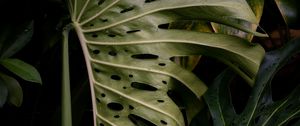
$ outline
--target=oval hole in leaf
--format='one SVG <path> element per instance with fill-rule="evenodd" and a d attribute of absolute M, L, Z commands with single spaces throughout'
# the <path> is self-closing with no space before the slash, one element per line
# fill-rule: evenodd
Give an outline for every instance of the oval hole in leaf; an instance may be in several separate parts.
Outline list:
<path fill-rule="evenodd" d="M 100 52 L 101 51 L 97 49 L 92 51 L 94 55 L 95 54 L 99 54 Z"/>
<path fill-rule="evenodd" d="M 165 101 L 163 100 L 157 100 L 157 102 L 162 103 Z"/>
<path fill-rule="evenodd" d="M 133 30 L 125 32 L 129 34 L 130 33 L 134 33 L 142 31 L 140 30 Z"/>
<path fill-rule="evenodd" d="M 104 23 L 104 22 L 108 22 L 108 19 L 100 19 L 100 21 Z"/>
<path fill-rule="evenodd" d="M 112 34 L 108 34 L 109 37 L 116 37 L 116 35 Z"/>
<path fill-rule="evenodd" d="M 124 108 L 122 104 L 114 102 L 110 102 L 112 103 L 108 103 L 107 106 L 108 108 L 115 111 L 120 111 L 124 109 L 122 108 Z"/>
<path fill-rule="evenodd" d="M 116 80 L 121 80 L 121 77 L 117 75 L 113 75 L 112 74 L 111 79 Z"/>
<path fill-rule="evenodd" d="M 104 124 L 102 123 L 100 123 L 99 126 L 104 126 Z"/>
<path fill-rule="evenodd" d="M 160 57 L 158 55 L 150 54 L 137 54 L 130 56 L 135 59 L 157 59 Z"/>
<path fill-rule="evenodd" d="M 108 54 L 112 56 L 116 56 L 118 54 L 114 51 L 110 51 Z"/>
<path fill-rule="evenodd" d="M 163 120 L 159 121 L 162 123 L 160 124 L 167 125 L 167 122 Z"/>
<path fill-rule="evenodd" d="M 131 115 L 128 115 L 128 117 L 135 125 L 142 126 L 142 125 L 145 126 L 158 126 L 149 121 L 139 116 L 133 114 L 129 114 Z"/>
<path fill-rule="evenodd" d="M 145 0 L 145 3 L 148 3 L 156 1 L 157 0 Z"/>
<path fill-rule="evenodd" d="M 131 87 L 142 90 L 151 91 L 155 91 L 158 89 L 148 84 L 136 82 L 132 82 L 131 85 Z"/>
<path fill-rule="evenodd" d="M 96 101 L 99 103 L 102 101 L 98 98 L 96 98 Z"/>
<path fill-rule="evenodd" d="M 97 38 L 99 36 L 96 34 L 92 34 L 93 39 L 94 38 Z"/>
<path fill-rule="evenodd" d="M 100 70 L 96 68 L 93 70 L 97 73 L 101 72 L 100 71 Z"/>
<path fill-rule="evenodd" d="M 100 6 L 101 5 L 106 1 L 104 0 L 99 0 L 97 4 Z"/>
<path fill-rule="evenodd" d="M 120 116 L 119 115 L 115 115 L 114 118 L 119 118 Z"/>
<path fill-rule="evenodd" d="M 130 8 L 126 8 L 119 12 L 121 13 L 125 13 L 133 10 L 135 8 L 133 7 L 128 7 Z"/>
<path fill-rule="evenodd" d="M 164 63 L 160 63 L 157 65 L 162 66 L 166 66 L 166 64 Z"/>
<path fill-rule="evenodd" d="M 129 109 L 132 110 L 135 108 L 131 105 L 129 105 Z"/>
<path fill-rule="evenodd" d="M 163 29 L 168 29 L 170 24 L 171 23 L 165 23 L 167 24 L 162 24 L 158 25 L 158 28 Z"/>

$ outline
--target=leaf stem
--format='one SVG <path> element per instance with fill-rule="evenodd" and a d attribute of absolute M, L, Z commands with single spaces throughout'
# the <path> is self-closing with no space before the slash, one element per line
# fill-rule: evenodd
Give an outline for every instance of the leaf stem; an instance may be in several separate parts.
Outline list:
<path fill-rule="evenodd" d="M 72 126 L 72 118 L 71 103 L 71 99 L 70 82 L 69 63 L 68 44 L 68 38 L 69 32 L 71 29 L 72 28 L 71 25 L 67 25 L 63 30 L 62 35 L 63 35 L 62 56 L 62 77 L 62 115 L 62 126 Z"/>

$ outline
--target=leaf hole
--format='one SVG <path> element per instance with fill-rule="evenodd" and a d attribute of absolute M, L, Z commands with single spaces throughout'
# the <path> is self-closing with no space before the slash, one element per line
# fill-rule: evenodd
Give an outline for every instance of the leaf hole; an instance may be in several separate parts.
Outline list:
<path fill-rule="evenodd" d="M 115 111 L 120 111 L 124 109 L 122 108 L 124 108 L 122 104 L 113 102 L 109 103 L 107 105 L 108 108 Z"/>
<path fill-rule="evenodd" d="M 108 22 L 108 19 L 100 19 L 100 21 L 104 23 L 104 22 Z"/>
<path fill-rule="evenodd" d="M 107 96 L 103 93 L 100 95 L 103 97 Z"/>
<path fill-rule="evenodd" d="M 134 33 L 142 31 L 140 30 L 133 30 L 125 32 L 129 34 L 131 33 Z"/>
<path fill-rule="evenodd" d="M 164 63 L 160 63 L 157 65 L 162 66 L 166 66 L 166 64 Z"/>
<path fill-rule="evenodd" d="M 151 91 L 155 91 L 158 89 L 148 84 L 137 82 L 132 82 L 131 85 L 131 87 L 142 90 Z"/>
<path fill-rule="evenodd" d="M 126 8 L 119 12 L 121 13 L 125 13 L 133 10 L 135 8 L 133 7 L 128 7 L 130 8 Z"/>
<path fill-rule="evenodd" d="M 150 3 L 155 1 L 157 0 L 145 0 L 145 3 Z"/>
<path fill-rule="evenodd" d="M 120 116 L 119 115 L 115 115 L 114 118 L 120 118 Z"/>
<path fill-rule="evenodd" d="M 123 89 L 127 89 L 128 88 L 124 86 Z"/>
<path fill-rule="evenodd" d="M 108 34 L 109 37 L 116 37 L 116 35 L 112 34 Z"/>
<path fill-rule="evenodd" d="M 99 103 L 102 101 L 98 98 L 96 98 L 96 101 Z"/>
<path fill-rule="evenodd" d="M 102 123 L 100 123 L 99 126 L 104 126 L 104 124 Z"/>
<path fill-rule="evenodd" d="M 168 82 L 163 80 L 162 83 L 164 84 L 168 84 L 166 83 Z"/>
<path fill-rule="evenodd" d="M 100 52 L 100 50 L 96 50 L 98 49 L 94 50 L 91 52 L 94 54 L 99 54 Z"/>
<path fill-rule="evenodd" d="M 100 70 L 96 68 L 93 70 L 97 73 L 101 72 L 100 71 Z"/>
<path fill-rule="evenodd" d="M 158 28 L 163 29 L 168 29 L 170 25 L 170 23 L 164 23 L 166 24 L 162 24 L 158 25 Z"/>
<path fill-rule="evenodd" d="M 141 60 L 146 59 L 157 59 L 160 57 L 158 55 L 150 54 L 137 54 L 130 56 L 135 59 L 143 59 Z"/>
<path fill-rule="evenodd" d="M 95 25 L 93 24 L 88 25 L 92 27 Z"/>
<path fill-rule="evenodd" d="M 114 51 L 111 51 L 107 53 L 112 56 L 116 56 L 118 54 Z"/>
<path fill-rule="evenodd" d="M 96 34 L 92 34 L 93 39 L 94 38 L 97 38 L 99 36 Z"/>
<path fill-rule="evenodd" d="M 131 74 L 129 74 L 129 77 L 132 78 L 134 76 Z"/>
<path fill-rule="evenodd" d="M 97 2 L 98 6 L 102 5 L 105 1 L 106 0 L 98 0 L 98 4 Z"/>
<path fill-rule="evenodd" d="M 132 110 L 135 108 L 131 105 L 129 105 L 129 109 Z"/>
<path fill-rule="evenodd" d="M 151 126 L 158 126 L 149 121 L 139 116 L 133 114 L 129 114 L 131 115 L 128 115 L 128 117 L 132 122 L 133 123 L 136 125 Z"/>
<path fill-rule="evenodd" d="M 163 120 L 159 121 L 162 123 L 160 124 L 167 125 L 167 122 Z"/>
<path fill-rule="evenodd" d="M 164 103 L 164 100 L 157 100 L 157 102 L 162 103 Z"/>
<path fill-rule="evenodd" d="M 113 75 L 112 74 L 111 79 L 115 80 L 119 80 L 117 81 L 121 80 L 121 77 L 117 75 Z"/>

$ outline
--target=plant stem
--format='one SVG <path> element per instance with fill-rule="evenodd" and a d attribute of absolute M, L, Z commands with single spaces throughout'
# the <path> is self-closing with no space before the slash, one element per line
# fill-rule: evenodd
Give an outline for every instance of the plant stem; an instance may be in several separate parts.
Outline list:
<path fill-rule="evenodd" d="M 72 126 L 72 116 L 71 103 L 71 99 L 70 82 L 69 63 L 68 44 L 68 38 L 70 29 L 72 28 L 71 25 L 67 25 L 63 30 L 63 37 L 62 56 L 62 94 L 62 102 L 61 100 L 62 106 L 62 121 L 61 119 L 62 126 Z"/>

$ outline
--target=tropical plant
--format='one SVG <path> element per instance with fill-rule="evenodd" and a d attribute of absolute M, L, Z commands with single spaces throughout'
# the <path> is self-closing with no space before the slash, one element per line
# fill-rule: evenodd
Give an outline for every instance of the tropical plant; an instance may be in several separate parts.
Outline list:
<path fill-rule="evenodd" d="M 259 66 L 264 55 L 264 51 L 262 47 L 258 45 L 253 46 L 245 39 L 228 35 L 193 31 L 184 29 L 172 28 L 171 25 L 176 22 L 180 24 L 191 21 L 208 21 L 233 27 L 258 36 L 264 35 L 254 31 L 251 26 L 258 25 L 258 20 L 247 2 L 238 0 L 224 1 L 215 0 L 211 1 L 193 0 L 181 1 L 177 0 L 167 1 L 157 1 L 153 0 L 139 1 L 79 0 L 69 0 L 69 8 L 73 24 L 78 36 L 83 50 L 88 71 L 93 103 L 94 119 L 94 125 L 176 125 L 189 125 L 192 119 L 200 110 L 203 105 L 202 96 L 207 89 L 206 85 L 193 74 L 176 63 L 172 62 L 173 58 L 185 56 L 204 55 L 212 57 L 217 59 L 228 65 L 242 77 L 251 85 L 253 85 Z M 241 24 L 252 24 L 247 27 Z"/>
<path fill-rule="evenodd" d="M 30 0 L 14 1 L 9 4 L 4 3 L 2 0 L 0 5 L 11 5 L 16 11 L 1 10 L 6 23 L 0 23 L 2 25 L 0 42 L 4 44 L 1 48 L 1 53 L 10 55 L 1 59 L 1 69 L 6 75 L 0 73 L 0 80 L 17 84 L 16 80 L 12 78 L 16 68 L 27 65 L 15 65 L 20 59 L 34 65 L 40 71 L 43 78 L 43 86 L 27 85 L 23 79 L 18 80 L 23 88 L 24 100 L 23 105 L 19 108 L 5 105 L 0 110 L 1 125 L 48 126 L 111 126 L 129 126 L 133 125 L 140 126 L 203 126 L 240 125 L 244 126 L 277 125 L 299 126 L 299 79 L 300 74 L 299 39 L 293 39 L 300 36 L 299 27 L 299 8 L 296 0 L 185 0 L 66 0 L 46 0 L 40 1 Z M 3 89 L 0 85 L 0 103 L 7 98 L 6 85 Z M 18 106 L 22 95 L 20 95 L 12 103 Z M 20 94 L 21 88 L 17 90 L 7 92 L 9 94 Z M 12 54 L 2 52 L 4 49 L 14 50 Z M 21 32 L 11 32 L 15 28 Z"/>

